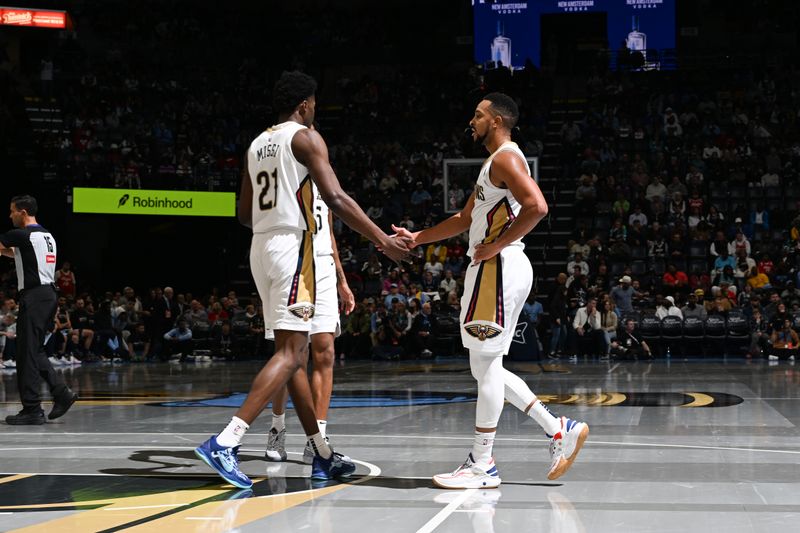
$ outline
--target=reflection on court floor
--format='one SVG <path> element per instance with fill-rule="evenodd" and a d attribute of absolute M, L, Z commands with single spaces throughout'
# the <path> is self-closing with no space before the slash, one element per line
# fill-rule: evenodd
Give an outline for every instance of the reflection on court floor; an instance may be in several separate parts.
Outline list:
<path fill-rule="evenodd" d="M 3 427 L 0 433 L 0 531 L 234 531 L 453 532 L 550 531 L 559 533 L 593 531 L 740 531 L 793 530 L 800 507 L 799 373 L 792 366 L 713 361 L 698 362 L 549 365 L 510 363 L 557 413 L 584 419 L 592 425 L 592 434 L 578 462 L 562 480 L 547 482 L 547 440 L 532 421 L 507 405 L 499 425 L 495 456 L 504 483 L 496 490 L 443 491 L 432 487 L 430 475 L 457 467 L 470 449 L 475 389 L 465 360 L 447 360 L 423 364 L 354 362 L 337 368 L 330 428 L 333 446 L 357 460 L 358 468 L 352 482 L 313 486 L 301 458 L 304 439 L 297 421 L 288 413 L 288 462 L 270 464 L 262 460 L 268 422 L 265 416 L 245 438 L 241 454 L 243 468 L 256 482 L 250 491 L 225 485 L 193 456 L 192 449 L 232 413 L 258 367 L 258 362 L 202 366 L 134 365 L 78 368 L 65 373 L 82 399 L 64 419 L 38 427 Z M 18 410 L 15 377 L 6 371 L 0 382 L 3 416 Z"/>

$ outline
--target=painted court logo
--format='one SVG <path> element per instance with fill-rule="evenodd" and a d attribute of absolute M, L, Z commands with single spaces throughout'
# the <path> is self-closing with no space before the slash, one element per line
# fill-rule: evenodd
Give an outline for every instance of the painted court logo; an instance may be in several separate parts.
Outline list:
<path fill-rule="evenodd" d="M 127 193 L 120 197 L 118 204 L 118 208 L 123 206 L 126 204 L 130 197 Z"/>

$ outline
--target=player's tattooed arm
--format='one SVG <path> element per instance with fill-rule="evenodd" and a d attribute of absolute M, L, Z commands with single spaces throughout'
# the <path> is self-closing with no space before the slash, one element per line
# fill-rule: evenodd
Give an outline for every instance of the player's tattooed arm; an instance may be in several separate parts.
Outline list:
<path fill-rule="evenodd" d="M 510 226 L 494 242 L 487 244 L 480 244 L 475 247 L 474 260 L 479 261 L 491 259 L 507 246 L 529 233 L 548 213 L 547 203 L 541 191 L 535 181 L 529 175 L 521 158 L 512 152 L 502 152 L 495 157 L 492 163 L 490 178 L 494 184 L 508 189 L 521 206 L 519 214 Z"/>

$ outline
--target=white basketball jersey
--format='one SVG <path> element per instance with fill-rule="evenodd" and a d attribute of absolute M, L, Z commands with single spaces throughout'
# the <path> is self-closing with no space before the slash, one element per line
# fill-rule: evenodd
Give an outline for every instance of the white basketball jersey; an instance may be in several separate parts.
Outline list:
<path fill-rule="evenodd" d="M 331 230 L 329 222 L 329 209 L 323 200 L 316 185 L 314 185 L 314 195 L 315 199 L 314 212 L 317 225 L 317 231 L 314 235 L 313 239 L 315 255 L 320 256 L 333 255 L 333 250 L 331 238 Z"/>
<path fill-rule="evenodd" d="M 519 213 L 521 206 L 513 196 L 510 190 L 496 187 L 489 178 L 492 161 L 497 154 L 504 151 L 511 151 L 517 154 L 524 162 L 529 176 L 530 169 L 523 153 L 515 143 L 509 141 L 500 146 L 484 163 L 479 174 L 475 189 L 475 201 L 471 216 L 471 223 L 469 233 L 469 248 L 467 254 L 472 257 L 476 245 L 482 243 L 487 244 L 496 240 L 510 225 Z M 509 244 L 511 246 L 524 247 L 521 239 Z"/>
<path fill-rule="evenodd" d="M 265 233 L 277 230 L 316 231 L 316 221 L 314 215 L 315 191 L 307 168 L 296 160 L 292 152 L 291 145 L 295 133 L 307 127 L 293 121 L 288 121 L 269 128 L 256 138 L 251 144 L 248 150 L 248 169 L 253 189 L 252 226 L 254 233 Z"/>

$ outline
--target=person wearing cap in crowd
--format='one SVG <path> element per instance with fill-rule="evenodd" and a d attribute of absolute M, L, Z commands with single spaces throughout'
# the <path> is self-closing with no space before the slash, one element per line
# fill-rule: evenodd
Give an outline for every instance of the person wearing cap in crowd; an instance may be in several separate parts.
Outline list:
<path fill-rule="evenodd" d="M 391 283 L 389 290 L 389 294 L 385 296 L 384 303 L 385 308 L 389 309 L 393 309 L 393 300 L 396 299 L 404 304 L 407 304 L 407 297 L 399 292 L 399 287 L 397 283 Z"/>
<path fill-rule="evenodd" d="M 684 318 L 697 318 L 703 320 L 707 319 L 707 312 L 702 304 L 698 305 L 698 301 L 701 302 L 704 296 L 704 291 L 701 289 L 697 289 L 693 292 L 689 293 L 687 300 L 687 304 L 681 308 L 681 312 Z"/>
<path fill-rule="evenodd" d="M 657 318 L 662 319 L 667 316 L 676 316 L 682 319 L 683 315 L 680 309 L 675 305 L 675 301 L 673 296 L 667 296 L 661 300 L 661 304 L 657 308 L 655 313 Z"/>
<path fill-rule="evenodd" d="M 623 313 L 633 312 L 633 307 L 632 302 L 633 298 L 636 294 L 636 292 L 631 285 L 633 279 L 629 276 L 626 275 L 619 279 L 619 285 L 615 286 L 611 291 L 610 296 L 615 305 L 618 316 L 622 316 Z"/>

